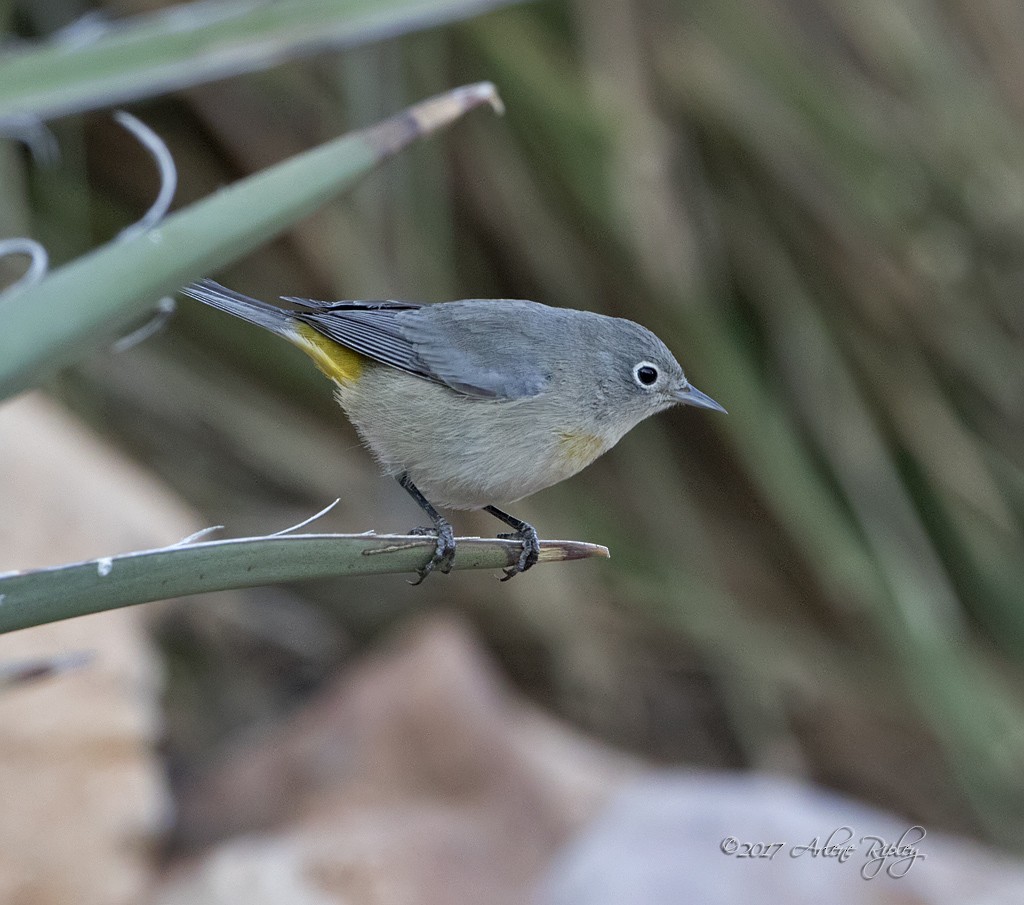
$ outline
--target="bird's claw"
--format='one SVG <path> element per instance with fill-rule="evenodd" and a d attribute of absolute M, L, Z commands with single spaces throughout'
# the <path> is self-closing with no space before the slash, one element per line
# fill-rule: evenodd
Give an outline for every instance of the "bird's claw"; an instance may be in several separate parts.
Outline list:
<path fill-rule="evenodd" d="M 434 527 L 418 527 L 410 530 L 408 534 L 419 536 L 436 536 L 436 543 L 435 550 L 430 560 L 423 566 L 416 570 L 418 575 L 417 580 L 408 582 L 414 586 L 421 584 L 427 576 L 437 569 L 444 574 L 448 574 L 452 568 L 456 551 L 456 544 L 452 528 L 446 521 Z"/>
<path fill-rule="evenodd" d="M 523 548 L 519 558 L 514 565 L 504 570 L 504 576 L 501 581 L 507 581 L 519 574 L 526 571 L 538 562 L 540 551 L 539 537 L 535 529 L 530 525 L 524 523 L 523 528 L 514 532 L 499 534 L 498 538 L 522 541 Z"/>

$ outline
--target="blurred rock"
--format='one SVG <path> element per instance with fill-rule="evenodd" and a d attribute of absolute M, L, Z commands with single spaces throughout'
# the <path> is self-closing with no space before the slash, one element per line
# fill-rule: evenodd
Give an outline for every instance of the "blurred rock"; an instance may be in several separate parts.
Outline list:
<path fill-rule="evenodd" d="M 955 905 L 1024 902 L 1024 867 L 967 840 L 911 832 L 904 840 L 925 856 L 911 863 L 890 856 L 871 880 L 866 834 L 896 844 L 913 823 L 832 793 L 786 779 L 736 774 L 640 773 L 640 765 L 565 728 L 510 694 L 464 625 L 453 617 L 430 617 L 389 647 L 348 672 L 287 724 L 240 746 L 184 795 L 181 809 L 183 845 L 212 847 L 177 865 L 155 905 L 189 905 L 369 903 L 376 905 L 438 905 L 462 901 L 481 905 L 662 905 L 767 902 L 791 905 Z M 844 825 L 857 837 L 847 860 L 789 853 L 795 847 L 846 840 Z M 742 843 L 786 843 L 772 860 L 737 858 Z M 736 837 L 736 851 L 722 852 L 726 837 Z"/>
<path fill-rule="evenodd" d="M 142 629 L 142 613 L 128 608 L 0 636 L 0 665 L 86 652 L 92 655 L 86 665 L 47 680 L 0 688 L 0 903 L 38 904 L 112 905 L 138 902 L 152 882 L 152 861 L 147 847 L 168 822 L 168 797 L 153 745 L 159 731 L 160 667 Z M 0 521 L 0 571 L 45 566 L 176 541 L 196 529 L 195 519 L 138 467 L 105 444 L 46 397 L 34 393 L 0 405 L 0 493 L 4 516 Z"/>
<path fill-rule="evenodd" d="M 676 905 L 693 902 L 703 905 L 731 905 L 756 902 L 813 905 L 1007 905 L 1024 902 L 1024 866 L 972 842 L 912 828 L 915 824 L 842 796 L 782 778 L 733 774 L 676 773 L 649 775 L 619 791 L 600 817 L 558 857 L 534 905 Z M 879 859 L 880 846 L 866 835 L 908 850 Z M 840 863 L 839 850 L 853 846 Z M 763 857 L 742 858 L 742 853 L 757 853 Z M 834 845 L 833 857 L 826 857 L 827 846 Z M 770 848 L 743 848 L 756 843 Z"/>
<path fill-rule="evenodd" d="M 158 900 L 159 904 L 280 902 L 495 903 L 522 902 L 555 851 L 591 817 L 614 788 L 639 769 L 636 763 L 567 729 L 511 695 L 467 629 L 453 617 L 434 617 L 350 672 L 284 727 L 235 751 L 212 775 L 185 794 L 180 808 L 185 842 L 193 844 L 238 833 L 248 833 L 220 846 L 196 864 L 181 868 Z"/>

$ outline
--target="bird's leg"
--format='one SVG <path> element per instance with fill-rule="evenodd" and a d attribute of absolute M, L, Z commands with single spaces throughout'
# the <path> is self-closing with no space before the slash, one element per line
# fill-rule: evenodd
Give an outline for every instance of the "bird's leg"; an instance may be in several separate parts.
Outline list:
<path fill-rule="evenodd" d="M 427 514 L 433 523 L 433 528 L 415 528 L 410 531 L 411 534 L 435 534 L 437 539 L 434 555 L 424 566 L 417 570 L 419 578 L 410 584 L 419 585 L 436 567 L 446 574 L 451 570 L 456 551 L 456 544 L 452 527 L 440 514 L 413 483 L 406 472 L 397 476 L 398 482 Z"/>
<path fill-rule="evenodd" d="M 527 570 L 537 563 L 540 551 L 539 539 L 536 531 L 533 526 L 493 506 L 488 505 L 484 507 L 486 511 L 514 529 L 513 533 L 501 534 L 497 536 L 504 538 L 521 540 L 523 548 L 519 559 L 515 565 L 504 570 L 505 574 L 501 580 L 506 581 L 518 574 Z"/>

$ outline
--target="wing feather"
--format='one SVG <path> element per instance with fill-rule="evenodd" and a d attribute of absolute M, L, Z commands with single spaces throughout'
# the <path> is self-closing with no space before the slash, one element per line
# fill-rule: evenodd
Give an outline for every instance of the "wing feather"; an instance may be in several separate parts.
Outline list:
<path fill-rule="evenodd" d="M 425 305 L 404 302 L 378 301 L 321 302 L 285 296 L 285 300 L 300 307 L 291 315 L 334 341 L 373 360 L 448 387 L 462 394 L 495 399 L 515 399 L 542 394 L 550 381 L 550 365 L 543 367 L 536 353 L 554 333 L 571 342 L 563 328 L 564 312 L 531 302 L 515 300 L 473 300 Z"/>
<path fill-rule="evenodd" d="M 421 362 L 411 342 L 405 337 L 395 317 L 402 312 L 417 310 L 420 306 L 409 303 L 379 302 L 351 302 L 317 303 L 312 300 L 286 298 L 285 300 L 306 306 L 307 310 L 295 312 L 294 317 L 336 342 L 371 359 L 426 379 L 443 382 Z"/>

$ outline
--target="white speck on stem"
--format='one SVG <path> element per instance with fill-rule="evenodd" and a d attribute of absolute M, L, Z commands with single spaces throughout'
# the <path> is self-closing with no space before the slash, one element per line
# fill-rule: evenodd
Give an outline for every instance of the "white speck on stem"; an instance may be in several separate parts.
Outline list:
<path fill-rule="evenodd" d="M 0 605 L 1 607 L 4 603 L 6 596 L 6 594 L 0 594 Z"/>
<path fill-rule="evenodd" d="M 107 577 L 112 571 L 113 567 L 113 563 L 111 558 L 108 557 L 97 560 L 97 572 L 100 577 Z"/>

